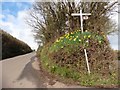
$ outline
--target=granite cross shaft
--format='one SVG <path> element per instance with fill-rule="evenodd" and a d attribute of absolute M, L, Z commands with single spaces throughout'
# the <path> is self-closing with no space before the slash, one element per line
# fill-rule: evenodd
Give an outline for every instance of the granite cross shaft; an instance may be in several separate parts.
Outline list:
<path fill-rule="evenodd" d="M 88 13 L 82 13 L 82 10 L 80 10 L 80 13 L 73 13 L 70 15 L 75 16 L 80 16 L 81 25 L 80 29 L 81 27 L 82 34 L 83 32 L 83 16 L 87 16 L 92 14 Z M 88 72 L 90 75 L 90 70 L 89 66 L 87 53 L 86 49 L 84 49 L 85 56 L 87 67 Z"/>

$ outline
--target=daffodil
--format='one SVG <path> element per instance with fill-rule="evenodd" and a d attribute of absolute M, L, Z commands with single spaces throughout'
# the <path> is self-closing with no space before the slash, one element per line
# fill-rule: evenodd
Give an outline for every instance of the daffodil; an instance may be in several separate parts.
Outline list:
<path fill-rule="evenodd" d="M 69 33 L 68 33 L 64 36 L 67 37 L 69 36 Z"/>
<path fill-rule="evenodd" d="M 65 37 L 60 37 L 60 39 L 63 39 Z"/>
<path fill-rule="evenodd" d="M 85 40 L 86 36 L 86 34 L 84 37 Z"/>
<path fill-rule="evenodd" d="M 46 67 L 47 66 L 50 64 L 46 63 Z"/>
<path fill-rule="evenodd" d="M 70 33 L 73 34 L 73 32 Z"/>
<path fill-rule="evenodd" d="M 56 66 L 52 66 L 53 70 L 55 67 Z"/>
<path fill-rule="evenodd" d="M 79 41 L 81 42 L 80 38 Z"/>
<path fill-rule="evenodd" d="M 76 38 L 74 38 L 74 41 L 76 41 Z"/>
<path fill-rule="evenodd" d="M 101 44 L 101 41 L 98 42 Z"/>
<path fill-rule="evenodd" d="M 90 42 L 88 41 L 87 39 L 86 43 Z"/>
<path fill-rule="evenodd" d="M 59 42 L 58 38 L 56 41 L 57 42 Z"/>
<path fill-rule="evenodd" d="M 76 30 L 79 31 L 81 30 Z"/>
<path fill-rule="evenodd" d="M 65 37 L 68 38 L 68 36 Z"/>
<path fill-rule="evenodd" d="M 88 35 L 88 38 L 92 37 L 90 36 L 92 35 Z"/>
<path fill-rule="evenodd" d="M 63 48 L 63 46 L 60 47 Z"/>

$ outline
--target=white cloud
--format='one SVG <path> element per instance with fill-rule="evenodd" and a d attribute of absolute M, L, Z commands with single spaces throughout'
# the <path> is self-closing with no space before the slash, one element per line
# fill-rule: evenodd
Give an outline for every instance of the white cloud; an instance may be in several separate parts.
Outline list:
<path fill-rule="evenodd" d="M 37 47 L 38 47 L 36 42 L 34 40 L 33 34 L 29 26 L 25 23 L 25 19 L 27 16 L 27 11 L 25 10 L 21 11 L 20 10 L 17 14 L 17 17 L 14 16 L 9 14 L 5 16 L 7 17 L 4 17 L 8 20 L 6 21 L 1 21 L 1 25 L 0 25 L 2 29 L 9 33 L 15 37 L 23 41 L 29 45 L 29 47 L 30 45 L 32 49 L 37 49 Z"/>
<path fill-rule="evenodd" d="M 5 17 L 4 15 L 0 14 L 0 20 Z"/>

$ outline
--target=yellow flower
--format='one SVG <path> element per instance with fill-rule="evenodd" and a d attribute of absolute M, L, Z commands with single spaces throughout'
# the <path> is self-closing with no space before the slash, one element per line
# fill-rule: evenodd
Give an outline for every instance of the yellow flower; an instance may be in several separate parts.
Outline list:
<path fill-rule="evenodd" d="M 53 70 L 55 67 L 56 66 L 52 66 Z"/>
<path fill-rule="evenodd" d="M 47 66 L 50 64 L 46 63 L 46 67 Z"/>
<path fill-rule="evenodd" d="M 81 42 L 80 38 L 79 41 Z"/>
<path fill-rule="evenodd" d="M 67 39 L 69 36 L 69 34 L 67 34 L 66 37 Z"/>
<path fill-rule="evenodd" d="M 98 42 L 101 43 L 101 41 Z"/>
<path fill-rule="evenodd" d="M 73 32 L 70 33 L 73 34 Z"/>
<path fill-rule="evenodd" d="M 86 36 L 86 34 L 84 37 L 85 40 Z"/>
<path fill-rule="evenodd" d="M 90 36 L 92 35 L 88 35 L 88 38 L 92 37 Z"/>
<path fill-rule="evenodd" d="M 79 37 L 77 36 L 76 36 L 77 38 Z"/>
<path fill-rule="evenodd" d="M 76 38 L 74 38 L 74 41 L 76 41 Z"/>
<path fill-rule="evenodd" d="M 107 38 L 105 37 L 107 36 L 103 35 L 104 38 Z"/>
<path fill-rule="evenodd" d="M 81 30 L 76 30 L 79 31 Z"/>
<path fill-rule="evenodd" d="M 65 37 L 60 37 L 60 39 L 63 39 Z"/>
<path fill-rule="evenodd" d="M 65 37 L 69 36 L 69 33 L 68 33 L 64 35 L 66 36 Z"/>
<path fill-rule="evenodd" d="M 63 48 L 63 46 L 60 47 Z"/>
<path fill-rule="evenodd" d="M 65 37 L 68 38 L 68 36 Z"/>
<path fill-rule="evenodd" d="M 58 38 L 56 41 L 57 42 L 59 42 Z"/>

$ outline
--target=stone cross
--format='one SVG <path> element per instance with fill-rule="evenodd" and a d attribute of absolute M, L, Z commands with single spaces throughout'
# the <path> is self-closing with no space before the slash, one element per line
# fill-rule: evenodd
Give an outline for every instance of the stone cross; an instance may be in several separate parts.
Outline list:
<path fill-rule="evenodd" d="M 81 25 L 80 29 L 81 27 L 82 34 L 83 32 L 83 16 L 87 16 L 92 14 L 90 13 L 82 13 L 82 9 L 81 8 L 80 13 L 73 13 L 70 15 L 75 16 L 80 16 Z M 89 66 L 87 53 L 86 49 L 84 49 L 85 56 L 87 67 L 88 72 L 90 75 L 90 70 Z"/>

